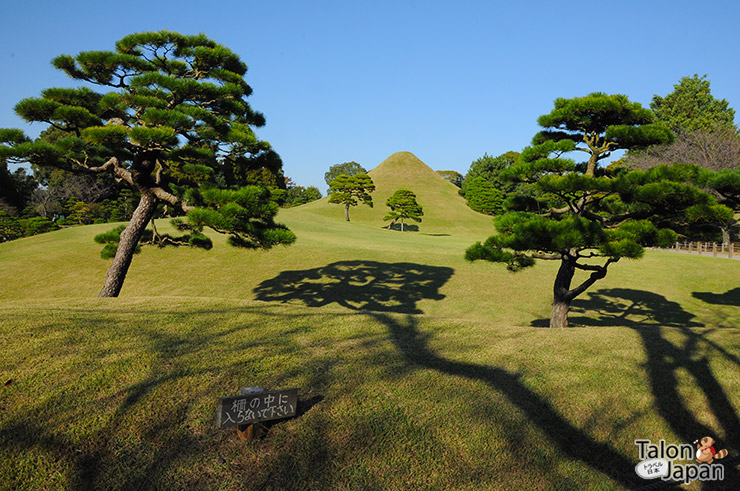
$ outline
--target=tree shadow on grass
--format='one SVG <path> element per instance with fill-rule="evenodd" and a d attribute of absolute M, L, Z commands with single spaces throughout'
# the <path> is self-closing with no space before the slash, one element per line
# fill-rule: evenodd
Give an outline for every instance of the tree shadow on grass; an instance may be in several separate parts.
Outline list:
<path fill-rule="evenodd" d="M 715 305 L 723 305 L 740 306 L 740 286 L 739 288 L 735 288 L 723 293 L 701 292 L 692 292 L 692 296 L 707 303 Z"/>
<path fill-rule="evenodd" d="M 444 359 L 428 347 L 428 336 L 419 331 L 416 318 L 407 315 L 405 321 L 380 313 L 369 314 L 389 328 L 392 341 L 398 350 L 409 364 L 434 370 L 447 374 L 482 381 L 493 389 L 506 397 L 534 425 L 548 437 L 558 450 L 571 459 L 577 460 L 609 477 L 615 482 L 623 486 L 634 486 L 643 483 L 634 472 L 635 460 L 626 457 L 612 448 L 607 443 L 596 441 L 561 415 L 559 409 L 555 408 L 548 400 L 530 389 L 520 379 L 520 375 L 500 368 Z"/>
<path fill-rule="evenodd" d="M 389 230 L 408 232 L 418 232 L 419 230 L 419 225 L 404 223 L 403 226 L 403 230 L 401 229 L 401 225 L 400 223 L 396 223 L 390 226 L 392 227 Z M 388 229 L 388 225 L 381 228 L 383 228 Z"/>
<path fill-rule="evenodd" d="M 217 374 L 222 373 L 241 373 L 254 342 L 234 343 L 230 339 L 254 326 L 242 324 L 206 333 L 196 328 L 181 332 L 163 330 L 159 325 L 142 324 L 137 326 L 141 335 L 117 348 L 117 355 L 125 358 L 154 355 L 147 361 L 148 371 L 130 383 L 125 380 L 121 387 L 102 391 L 91 400 L 87 398 L 88 392 L 77 387 L 91 383 L 91 378 L 105 378 L 105 361 L 86 361 L 103 358 L 109 354 L 106 348 L 88 344 L 77 349 L 78 336 L 85 335 L 79 326 L 85 325 L 85 333 L 99 333 L 104 340 L 116 329 L 115 322 L 94 316 L 92 311 L 69 309 L 68 327 L 63 332 L 70 336 L 57 344 L 62 355 L 79 350 L 78 361 L 88 366 L 80 380 L 51 385 L 55 390 L 6 417 L 0 425 L 0 446 L 19 458 L 42 450 L 45 460 L 62 463 L 69 469 L 64 486 L 74 489 L 145 489 L 165 486 L 172 477 L 169 473 L 182 473 L 189 484 L 208 482 L 209 476 L 187 475 L 189 463 L 198 462 L 201 468 L 212 469 L 218 481 L 217 455 L 214 451 L 214 439 L 223 448 L 234 446 L 233 437 L 208 425 L 205 436 L 192 422 L 193 402 L 212 399 L 214 406 L 219 396 L 233 395 L 239 387 L 226 394 Z M 315 393 L 327 387 L 328 371 L 334 362 L 328 357 L 315 357 L 282 375 L 287 379 L 299 372 L 310 371 L 310 392 L 300 395 L 297 417 L 304 417 L 325 396 Z M 219 351 L 243 350 L 246 356 L 212 365 L 193 366 L 192 359 L 210 355 L 211 350 Z M 94 429 L 82 437 L 64 430 L 67 424 L 100 413 Z M 209 381 L 185 394 L 173 393 L 171 397 L 161 397 L 162 386 L 172 389 L 193 376 Z M 282 337 L 268 339 L 275 350 L 289 353 L 304 347 L 285 345 L 290 343 Z M 193 324 L 193 312 L 168 312 L 168 322 Z M 215 319 L 222 319 L 224 313 L 202 312 L 195 325 L 211 325 Z M 40 341 L 60 328 L 53 325 L 39 327 L 34 334 Z M 28 485 L 23 476 L 10 475 L 18 480 L 7 484 L 12 487 Z M 265 309 L 251 307 L 238 310 L 261 312 Z M 76 410 L 81 404 L 86 407 L 84 417 Z M 289 314 L 297 323 L 305 316 Z M 75 369 L 73 365 L 63 369 L 62 375 Z M 274 421 L 269 426 L 279 425 L 282 421 Z"/>
<path fill-rule="evenodd" d="M 659 414 L 683 441 L 674 443 L 690 443 L 705 436 L 719 437 L 712 429 L 697 418 L 696 412 L 689 408 L 679 390 L 679 372 L 688 373 L 694 383 L 703 394 L 708 404 L 704 411 L 710 411 L 724 433 L 725 441 L 718 441 L 718 449 L 730 444 L 735 446 L 735 451 L 740 450 L 740 419 L 730 397 L 712 370 L 708 356 L 713 352 L 735 367 L 740 368 L 740 358 L 707 337 L 716 329 L 693 329 L 705 327 L 694 321 L 694 315 L 684 310 L 680 305 L 652 292 L 628 289 L 603 289 L 589 294 L 590 298 L 574 301 L 572 311 L 578 323 L 596 326 L 625 326 L 635 330 L 640 335 L 647 358 L 645 366 L 651 391 Z M 721 489 L 728 483 L 740 483 L 740 474 L 735 466 L 726 465 L 725 480 L 721 483 L 704 483 L 704 489 Z M 735 292 L 731 290 L 725 294 L 708 297 L 721 301 L 734 301 Z M 588 317 L 577 317 L 588 312 Z M 681 336 L 676 342 L 676 333 Z"/>
<path fill-rule="evenodd" d="M 297 271 L 284 271 L 274 278 L 264 281 L 254 289 L 257 300 L 277 302 L 300 302 L 310 307 L 319 307 L 334 303 L 355 310 L 415 314 L 422 313 L 416 302 L 427 299 L 440 300 L 445 297 L 438 291 L 448 280 L 454 272 L 453 268 L 429 266 L 411 263 L 386 263 L 371 261 L 357 260 L 336 262 L 322 267 Z"/>
<path fill-rule="evenodd" d="M 684 310 L 680 304 L 671 301 L 660 295 L 647 291 L 620 288 L 604 289 L 588 293 L 589 298 L 580 298 L 573 301 L 571 307 L 569 317 L 569 326 L 618 326 L 641 327 L 657 326 L 678 327 L 702 327 L 703 325 L 693 321 L 694 315 Z M 550 319 L 537 319 L 530 324 L 534 327 L 549 327 Z"/>
<path fill-rule="evenodd" d="M 711 411 L 724 432 L 725 441 L 717 441 L 723 447 L 740 442 L 740 420 L 727 393 L 714 374 L 705 352 L 714 350 L 730 363 L 740 367 L 740 359 L 706 337 L 712 330 L 697 331 L 702 325 L 694 321 L 694 315 L 686 311 L 677 303 L 650 292 L 627 289 L 605 289 L 590 294 L 590 298 L 574 302 L 572 309 L 576 323 L 594 326 L 628 326 L 640 335 L 647 357 L 645 365 L 649 385 L 659 414 L 683 441 L 670 443 L 689 443 L 704 436 L 719 437 L 711 428 L 699 421 L 694 410 L 688 407 L 679 391 L 678 370 L 686 370 L 709 402 Z M 370 314 L 388 327 L 394 344 L 409 363 L 454 375 L 482 381 L 505 396 L 538 428 L 544 433 L 563 454 L 601 472 L 623 486 L 640 486 L 648 484 L 634 473 L 635 459 L 624 456 L 605 443 L 594 440 L 588 434 L 565 419 L 547 400 L 524 385 L 517 374 L 498 368 L 444 359 L 429 349 L 426 335 L 419 332 L 416 319 L 408 315 L 404 323 L 385 314 Z M 704 483 L 704 489 L 732 489 L 740 479 L 732 460 L 727 458 L 724 481 Z M 676 344 L 663 335 L 665 329 L 677 330 L 683 337 L 683 343 Z"/>

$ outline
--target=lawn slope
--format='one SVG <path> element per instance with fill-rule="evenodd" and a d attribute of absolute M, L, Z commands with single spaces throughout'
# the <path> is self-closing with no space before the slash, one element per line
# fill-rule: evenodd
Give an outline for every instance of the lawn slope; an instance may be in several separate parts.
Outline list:
<path fill-rule="evenodd" d="M 397 190 L 403 188 L 409 189 L 416 194 L 418 203 L 422 206 L 424 214 L 422 223 L 409 222 L 418 226 L 419 233 L 481 235 L 482 231 L 488 231 L 489 235 L 493 232 L 492 217 L 475 212 L 468 207 L 465 200 L 458 193 L 458 188 L 440 176 L 410 152 L 398 152 L 393 154 L 368 173 L 377 187 L 372 195 L 374 206 L 359 205 L 350 208 L 350 220 L 374 227 L 388 226 L 383 220 L 389 209 L 386 205 L 387 199 Z M 301 207 L 307 212 L 335 218 L 343 218 L 343 205 L 328 204 L 328 197 Z"/>

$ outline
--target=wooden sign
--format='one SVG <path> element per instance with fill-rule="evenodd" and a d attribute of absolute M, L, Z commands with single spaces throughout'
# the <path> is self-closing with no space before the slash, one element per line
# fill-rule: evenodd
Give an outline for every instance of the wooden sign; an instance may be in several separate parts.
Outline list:
<path fill-rule="evenodd" d="M 284 418 L 295 416 L 297 408 L 298 394 L 298 388 L 286 389 L 234 396 L 219 399 L 216 422 L 219 429 L 242 425 L 247 425 L 259 422 Z"/>

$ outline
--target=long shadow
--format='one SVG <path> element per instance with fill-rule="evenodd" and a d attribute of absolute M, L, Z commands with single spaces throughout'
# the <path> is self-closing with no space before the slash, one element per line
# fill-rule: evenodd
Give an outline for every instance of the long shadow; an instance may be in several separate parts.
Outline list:
<path fill-rule="evenodd" d="M 593 325 L 610 326 L 625 326 L 633 329 L 640 335 L 647 357 L 645 365 L 656 408 L 661 416 L 683 441 L 674 443 L 689 443 L 704 436 L 718 437 L 714 431 L 698 419 L 694 411 L 689 408 L 679 390 L 679 371 L 687 372 L 704 395 L 708 405 L 702 409 L 711 413 L 724 432 L 725 442 L 718 441 L 718 449 L 730 444 L 740 450 L 740 419 L 729 396 L 712 371 L 707 354 L 715 351 L 735 366 L 740 367 L 740 359 L 706 337 L 713 329 L 699 331 L 691 328 L 704 327 L 693 321 L 694 315 L 683 310 L 679 304 L 655 293 L 628 289 L 603 289 L 590 294 L 590 298 L 574 302 L 573 308 L 574 314 L 589 312 L 590 318 L 579 318 Z M 727 466 L 724 483 L 704 483 L 706 489 L 721 488 L 729 482 L 740 482 L 740 474 L 735 466 Z M 664 337 L 669 329 L 680 334 L 682 338 L 676 343 Z"/>
<path fill-rule="evenodd" d="M 426 299 L 440 300 L 445 297 L 438 291 L 454 273 L 453 268 L 429 266 L 411 263 L 387 263 L 371 261 L 357 260 L 336 262 L 317 268 L 295 271 L 284 271 L 274 278 L 264 281 L 254 289 L 256 299 L 264 301 L 281 302 L 300 302 L 310 307 L 319 307 L 333 303 L 355 310 L 414 314 L 423 313 L 416 305 L 418 301 Z"/>
<path fill-rule="evenodd" d="M 692 296 L 707 303 L 717 305 L 723 305 L 740 306 L 740 286 L 723 293 L 701 292 L 692 292 Z"/>
<path fill-rule="evenodd" d="M 187 358 L 218 346 L 221 340 L 253 327 L 249 325 L 239 325 L 207 334 L 195 329 L 183 333 L 162 331 L 158 326 L 140 325 L 140 331 L 146 350 L 154 355 L 149 372 L 139 381 L 107 395 L 93 403 L 89 402 L 90 411 L 110 405 L 114 407 L 112 416 L 81 442 L 76 442 L 74 437 L 59 431 L 45 419 L 59 418 L 75 396 L 63 391 L 41 401 L 27 410 L 3 421 L 0 427 L 0 444 L 21 453 L 40 448 L 47 452 L 56 460 L 67 461 L 72 469 L 69 478 L 72 489 L 95 489 L 108 487 L 113 477 L 117 489 L 146 489 L 160 485 L 169 470 L 187 461 L 199 459 L 210 450 L 210 440 L 201 438 L 187 426 L 191 407 L 191 399 L 178 400 L 173 394 L 173 401 L 164 411 L 155 411 L 147 421 L 142 421 L 139 430 L 145 443 L 166 439 L 167 445 L 143 443 L 131 450 L 122 452 L 113 436 L 129 430 L 122 428 L 130 413 L 164 384 L 176 384 L 180 379 L 211 374 L 212 367 L 192 368 Z M 108 320 L 91 317 L 91 311 L 83 309 L 69 309 L 80 317 L 71 325 L 85 325 L 93 332 L 103 333 L 113 328 Z M 327 385 L 326 372 L 332 362 L 316 358 L 303 368 L 314 374 L 310 386 L 320 390 Z M 301 409 L 297 417 L 304 416 L 311 408 L 322 400 L 321 394 L 300 398 Z M 218 395 L 223 387 L 207 385 L 189 395 L 197 400 L 201 394 Z M 244 361 L 235 361 L 217 368 L 229 372 L 243 365 Z M 200 316 L 204 324 L 210 323 L 213 312 L 201 312 Z M 192 320 L 192 311 L 176 313 Z M 54 331 L 45 326 L 38 331 L 41 339 L 44 331 Z M 251 348 L 249 343 L 236 346 L 239 350 Z M 275 345 L 275 338 L 269 337 L 265 342 Z M 167 312 L 171 318 L 176 312 Z M 120 469 L 130 469 L 121 474 Z M 220 431 L 218 438 L 225 438 Z"/>
<path fill-rule="evenodd" d="M 569 317 L 569 323 L 573 326 L 627 326 L 635 328 L 656 326 L 677 327 L 703 327 L 703 325 L 694 321 L 694 315 L 686 311 L 677 303 L 671 301 L 660 295 L 647 291 L 619 288 L 613 289 L 602 289 L 588 294 L 589 298 L 580 298 L 573 301 Z M 549 326 L 549 319 L 538 319 L 532 322 L 533 327 L 544 327 Z"/>
<path fill-rule="evenodd" d="M 503 395 L 549 438 L 558 449 L 570 458 L 578 460 L 610 477 L 613 481 L 628 487 L 645 483 L 634 472 L 635 460 L 626 457 L 612 448 L 606 443 L 596 441 L 583 431 L 561 416 L 559 412 L 543 397 L 534 392 L 522 383 L 519 375 L 500 368 L 448 360 L 441 357 L 428 347 L 427 337 L 418 330 L 416 318 L 409 316 L 402 322 L 386 314 L 372 313 L 373 317 L 388 327 L 393 343 L 408 363 L 442 372 L 451 375 L 482 381 Z"/>

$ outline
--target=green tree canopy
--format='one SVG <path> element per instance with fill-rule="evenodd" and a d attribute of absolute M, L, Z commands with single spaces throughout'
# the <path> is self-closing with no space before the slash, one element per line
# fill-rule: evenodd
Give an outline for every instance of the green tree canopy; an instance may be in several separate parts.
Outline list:
<path fill-rule="evenodd" d="M 483 178 L 496 188 L 505 194 L 514 191 L 516 184 L 509 180 L 500 178 L 501 172 L 517 162 L 520 156 L 519 152 L 509 151 L 496 157 L 491 156 L 486 153 L 481 157 L 472 162 L 468 171 L 461 185 L 461 194 L 467 197 L 468 187 L 473 180 L 479 177 Z"/>
<path fill-rule="evenodd" d="M 399 219 L 401 223 L 401 231 L 404 232 L 404 220 L 410 219 L 418 222 L 422 222 L 423 210 L 416 200 L 416 195 L 411 191 L 407 189 L 398 189 L 392 196 L 387 199 L 386 204 L 390 209 L 389 213 L 384 217 L 384 221 L 392 220 L 388 227 L 390 229 Z"/>
<path fill-rule="evenodd" d="M 706 79 L 706 75 L 699 77 L 697 73 L 690 77 L 682 77 L 678 84 L 674 85 L 674 91 L 663 97 L 654 95 L 651 105 L 656 117 L 656 121 L 666 126 L 678 135 L 688 131 L 703 131 L 710 132 L 728 130 L 737 131 L 734 121 L 735 111 L 729 105 L 728 101 L 724 99 L 719 100 L 712 96 L 710 89 L 710 81 Z"/>
<path fill-rule="evenodd" d="M 235 53 L 202 35 L 189 36 L 167 31 L 131 34 L 116 42 L 115 51 L 86 51 L 75 56 L 61 55 L 51 63 L 74 79 L 109 92 L 97 92 L 86 86 L 75 88 L 50 88 L 42 91 L 41 97 L 24 99 L 14 109 L 25 121 L 45 123 L 64 132 L 64 136 L 52 142 L 41 140 L 31 141 L 19 130 L 0 130 L 0 154 L 42 167 L 51 166 L 74 172 L 93 174 L 110 173 L 140 194 L 140 200 L 127 227 L 123 230 L 100 296 L 118 296 L 133 255 L 147 225 L 160 203 L 187 214 L 187 223 L 181 222 L 180 227 L 198 235 L 204 226 L 228 235 L 231 245 L 266 248 L 294 242 L 295 234 L 273 221 L 278 208 L 263 187 L 228 188 L 221 178 L 229 167 L 260 167 L 271 161 L 271 146 L 256 137 L 252 128 L 264 125 L 264 116 L 252 109 L 246 99 L 253 91 L 244 79 L 247 68 Z"/>
<path fill-rule="evenodd" d="M 551 327 L 568 327 L 567 316 L 571 301 L 604 276 L 609 266 L 623 258 L 640 259 L 646 245 L 668 245 L 677 238 L 673 229 L 712 218 L 729 210 L 718 205 L 713 197 L 688 183 L 691 173 L 697 172 L 694 167 L 660 167 L 647 171 L 635 171 L 608 175 L 597 163 L 614 150 L 669 141 L 672 135 L 664 127 L 653 125 L 652 113 L 623 96 L 595 93 L 583 98 L 556 100 L 554 110 L 537 121 L 546 129 L 536 135 L 531 146 L 522 152 L 519 162 L 505 171 L 504 175 L 517 181 L 531 183 L 538 202 L 523 209 L 511 209 L 494 220 L 498 234 L 472 246 L 465 252 L 468 260 L 484 260 L 506 263 L 510 270 L 517 271 L 533 265 L 536 259 L 561 261 L 555 281 L 553 307 L 550 323 Z M 590 158 L 580 165 L 563 155 L 575 150 L 585 152 Z M 577 270 L 589 275 L 575 287 L 570 287 Z M 513 200 L 511 206 L 523 204 Z"/>
<path fill-rule="evenodd" d="M 505 194 L 497 188 L 486 179 L 480 176 L 473 179 L 467 186 L 466 198 L 470 208 L 480 213 L 491 215 L 499 215 L 503 210 L 503 205 L 505 198 Z"/>
<path fill-rule="evenodd" d="M 356 206 L 360 202 L 373 208 L 373 202 L 370 194 L 375 190 L 375 186 L 371 178 L 365 172 L 351 176 L 341 174 L 329 183 L 330 187 L 329 191 L 330 195 L 329 199 L 329 203 L 345 205 L 345 220 L 350 222 L 349 213 L 350 206 Z"/>
<path fill-rule="evenodd" d="M 319 199 L 322 197 L 320 190 L 314 186 L 305 187 L 301 186 L 290 186 L 287 190 L 285 200 L 285 207 L 290 207 L 302 205 Z"/>
<path fill-rule="evenodd" d="M 10 172 L 5 159 L 0 159 L 0 209 L 6 208 L 6 211 L 10 211 L 14 214 L 22 212 L 25 208 L 31 204 L 34 191 L 38 188 L 38 184 L 34 176 L 28 175 L 25 168 L 18 168 L 14 172 Z"/>
<path fill-rule="evenodd" d="M 325 174 L 325 182 L 330 186 L 332 181 L 340 175 L 353 176 L 362 173 L 367 174 L 367 170 L 354 161 L 353 161 L 332 165 Z"/>

